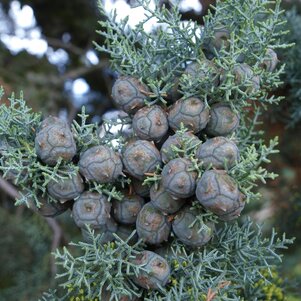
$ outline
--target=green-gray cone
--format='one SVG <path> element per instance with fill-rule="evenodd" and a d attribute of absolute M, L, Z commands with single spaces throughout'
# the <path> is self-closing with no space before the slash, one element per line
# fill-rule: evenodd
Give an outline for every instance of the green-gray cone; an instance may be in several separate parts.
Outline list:
<path fill-rule="evenodd" d="M 182 134 L 177 133 L 173 135 L 168 137 L 168 138 L 163 144 L 160 150 L 161 157 L 163 162 L 166 163 L 173 159 L 177 158 L 178 157 L 185 157 L 185 155 L 189 155 L 197 145 L 201 144 L 201 143 L 200 139 L 196 136 L 189 132 L 184 132 L 186 133 Z"/>
<path fill-rule="evenodd" d="M 170 161 L 165 165 L 163 169 L 161 174 L 162 178 L 162 184 L 166 191 L 176 198 L 186 198 L 190 197 L 195 194 L 195 189 L 197 173 L 192 170 L 193 166 L 191 162 L 187 159 L 183 158 L 178 158 Z"/>
<path fill-rule="evenodd" d="M 211 167 L 217 169 L 225 169 L 225 165 L 229 169 L 233 167 L 235 163 L 239 161 L 239 151 L 237 146 L 234 142 L 227 138 L 223 137 L 216 137 L 207 140 L 204 144 L 200 145 L 196 152 L 196 156 L 202 163 L 205 168 Z"/>
<path fill-rule="evenodd" d="M 206 131 L 209 135 L 214 136 L 226 136 L 232 133 L 238 128 L 239 124 L 239 119 L 240 121 L 238 114 L 235 113 L 228 104 L 221 103 L 217 103 L 213 105 L 212 105 L 210 111 L 211 115 L 210 119 L 206 128 Z"/>
<path fill-rule="evenodd" d="M 99 145 L 90 148 L 83 153 L 80 157 L 79 166 L 79 170 L 82 175 L 89 181 L 94 181 L 101 184 L 104 183 L 113 183 L 122 173 L 122 169 L 123 167 L 122 162 L 118 154 L 108 147 L 107 146 Z"/>
<path fill-rule="evenodd" d="M 113 234 L 117 233 L 118 229 L 118 225 L 112 218 L 108 218 L 110 219 L 107 219 L 105 224 L 97 226 L 98 227 L 93 228 L 95 236 L 96 235 L 100 235 L 100 239 L 98 240 L 100 244 L 104 244 L 114 240 L 115 238 Z M 87 227 L 82 227 L 81 230 L 82 236 L 85 241 L 89 243 L 93 241 L 89 231 L 85 228 Z"/>
<path fill-rule="evenodd" d="M 59 202 L 46 202 L 48 201 L 41 199 L 43 200 L 38 200 L 42 203 L 40 207 L 39 208 L 35 205 L 33 201 L 30 200 L 29 203 L 29 208 L 33 209 L 32 210 L 45 217 L 49 217 L 53 218 L 59 215 L 60 215 L 66 211 L 70 208 L 73 202 L 68 201 L 68 202 L 63 203 L 63 204 Z"/>
<path fill-rule="evenodd" d="M 123 76 L 118 78 L 114 84 L 112 88 L 112 97 L 116 105 L 121 109 L 127 113 L 132 114 L 134 113 L 145 105 L 145 101 L 147 98 L 147 93 L 149 93 L 148 87 L 142 83 L 137 79 L 133 77 L 127 76 Z"/>
<path fill-rule="evenodd" d="M 190 129 L 193 133 L 197 133 L 205 128 L 209 120 L 209 108 L 207 108 L 203 101 L 195 97 L 184 99 L 180 99 L 169 108 L 168 113 L 168 121 L 171 128 L 175 131 L 181 129 L 181 124 L 185 126 L 189 131 Z"/>
<path fill-rule="evenodd" d="M 146 242 L 146 243 L 155 245 L 160 244 L 168 240 L 169 235 L 171 230 L 171 225 L 169 221 L 167 216 L 163 214 L 160 210 L 156 209 L 151 203 L 146 203 L 138 215 L 136 223 L 136 227 L 139 238 Z"/>
<path fill-rule="evenodd" d="M 139 140 L 128 143 L 125 148 L 122 157 L 123 163 L 128 173 L 135 178 L 139 180 L 143 180 L 147 176 L 144 174 L 155 172 L 157 166 L 161 165 L 161 157 L 159 152 L 153 143 L 145 140 Z"/>
<path fill-rule="evenodd" d="M 214 224 L 211 222 L 205 223 L 197 219 L 198 215 L 199 217 L 203 213 L 198 210 L 189 207 L 185 207 L 178 212 L 174 219 L 172 223 L 172 229 L 177 238 L 182 242 L 187 245 L 191 247 L 201 247 L 209 242 L 213 235 L 214 229 Z"/>
<path fill-rule="evenodd" d="M 54 198 L 62 203 L 66 201 L 71 200 L 76 198 L 83 192 L 84 188 L 84 184 L 82 179 L 78 172 L 75 173 L 77 174 L 71 174 L 70 178 L 65 179 L 61 179 L 56 182 L 56 181 L 52 180 L 48 183 L 47 188 L 48 193 Z"/>
<path fill-rule="evenodd" d="M 145 140 L 154 141 L 159 141 L 163 137 L 164 137 L 167 132 L 169 127 L 166 113 L 159 105 L 153 105 L 155 106 L 146 107 L 139 109 L 136 113 L 133 118 L 132 125 L 134 133 L 141 139 Z"/>
<path fill-rule="evenodd" d="M 137 195 L 131 194 L 133 195 L 125 195 L 122 200 L 113 200 L 112 204 L 113 210 L 113 215 L 116 221 L 119 223 L 127 225 L 134 224 L 136 223 L 137 216 L 144 204 L 144 199 L 141 197 Z"/>
<path fill-rule="evenodd" d="M 91 192 L 84 192 L 76 201 L 74 204 L 72 213 L 74 221 L 78 227 L 82 228 L 87 224 L 94 228 L 100 227 L 101 225 L 105 225 L 110 218 L 111 203 L 108 202 L 107 198 L 103 195 L 99 193 Z"/>
<path fill-rule="evenodd" d="M 132 279 L 136 284 L 143 288 L 148 289 L 159 289 L 164 286 L 168 283 L 171 271 L 168 262 L 164 258 L 157 254 L 151 251 L 144 251 L 139 254 L 131 261 L 136 265 L 141 266 L 145 271 L 142 270 L 137 276 L 133 276 Z"/>
<path fill-rule="evenodd" d="M 75 156 L 76 152 L 76 146 L 70 127 L 65 122 L 54 117 L 47 117 L 41 124 L 40 128 L 37 133 L 35 139 L 35 148 L 37 156 L 45 163 L 52 166 L 56 165 L 56 164 L 60 158 L 67 162 L 71 160 Z"/>
<path fill-rule="evenodd" d="M 168 193 L 162 185 L 158 186 L 157 188 L 155 184 L 151 187 L 150 192 L 150 197 L 152 205 L 161 211 L 165 214 L 173 214 L 177 212 L 186 202 L 188 200 L 184 199 L 181 199 L 172 197 L 172 195 Z"/>
<path fill-rule="evenodd" d="M 239 190 L 237 185 L 233 179 L 224 171 L 216 170 L 209 170 L 204 173 L 199 181 L 198 180 L 196 191 L 196 196 L 199 202 L 208 210 L 214 213 L 218 216 L 223 220 L 231 220 L 237 218 L 240 214 L 244 207 L 245 203 L 243 199 L 243 196 Z"/>

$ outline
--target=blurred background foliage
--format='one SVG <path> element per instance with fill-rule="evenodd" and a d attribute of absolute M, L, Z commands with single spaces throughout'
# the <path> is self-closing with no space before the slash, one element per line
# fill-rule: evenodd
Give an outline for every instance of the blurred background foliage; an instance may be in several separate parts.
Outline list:
<path fill-rule="evenodd" d="M 71 1 L 53 0 L 1 0 L 0 7 L 0 85 L 4 86 L 7 94 L 23 90 L 25 98 L 35 111 L 41 111 L 45 114 L 59 115 L 69 120 L 76 118 L 81 106 L 85 105 L 92 121 L 100 122 L 102 114 L 114 109 L 110 96 L 111 87 L 116 75 L 110 68 L 107 57 L 94 51 L 93 41 L 101 44 L 100 36 L 95 32 L 99 18 L 96 0 L 75 0 Z M 285 83 L 277 93 L 286 97 L 279 108 L 270 107 L 262 117 L 267 140 L 277 135 L 280 142 L 280 153 L 273 156 L 269 169 L 279 174 L 278 178 L 259 188 L 263 195 L 261 202 L 249 204 L 248 211 L 257 222 L 264 223 L 267 232 L 274 226 L 279 233 L 286 232 L 289 237 L 296 237 L 295 244 L 287 251 L 280 276 L 288 288 L 287 300 L 301 300 L 301 141 L 300 137 L 301 127 L 301 0 L 284 0 L 283 5 L 286 10 L 287 25 L 291 31 L 287 39 L 296 43 L 297 47 L 279 54 L 281 60 L 287 63 L 287 72 L 283 79 Z M 0 193 L 0 301 L 9 300 L 37 300 L 46 289 L 55 281 L 53 276 L 56 272 L 50 253 L 54 248 L 80 238 L 80 233 L 74 226 L 68 213 L 63 214 L 54 222 L 43 218 L 22 207 L 15 208 L 2 183 Z M 183 7 L 183 19 L 193 19 L 202 25 L 202 16 L 212 1 L 204 0 L 189 0 Z M 122 0 L 106 0 L 107 6 L 111 7 L 115 4 L 125 11 L 129 9 Z"/>

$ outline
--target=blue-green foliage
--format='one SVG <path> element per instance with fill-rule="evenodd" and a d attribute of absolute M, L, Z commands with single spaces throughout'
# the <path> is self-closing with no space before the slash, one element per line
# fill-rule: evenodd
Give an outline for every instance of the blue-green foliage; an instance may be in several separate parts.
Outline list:
<path fill-rule="evenodd" d="M 287 27 L 290 32 L 284 39 L 290 43 L 295 43 L 294 47 L 286 49 L 282 52 L 283 58 L 281 58 L 285 61 L 286 65 L 284 80 L 287 85 L 288 91 L 287 100 L 288 98 L 288 108 L 289 112 L 288 125 L 293 126 L 300 122 L 301 118 L 301 56 L 301 16 L 297 13 L 296 9 L 292 9 L 287 11 L 285 16 L 287 21 Z"/>
<path fill-rule="evenodd" d="M 44 197 L 50 201 L 53 201 L 49 195 L 45 196 L 46 186 L 50 180 L 55 180 L 68 177 L 68 172 L 64 171 L 64 167 L 74 170 L 72 164 L 65 165 L 60 159 L 55 167 L 50 167 L 43 164 L 38 160 L 34 145 L 35 134 L 40 124 L 41 118 L 41 114 L 35 113 L 27 106 L 22 94 L 17 98 L 14 94 L 8 99 L 9 105 L 2 103 L 0 106 L 0 117 L 1 121 L 0 128 L 1 154 L 0 163 L 0 169 L 2 170 L 4 177 L 10 179 L 14 184 L 18 185 L 21 191 L 21 198 L 17 200 L 17 204 L 21 204 L 26 203 L 29 207 L 29 200 L 33 201 L 39 208 L 41 204 L 41 197 Z M 3 88 L 0 96 L 3 96 Z"/>
<path fill-rule="evenodd" d="M 241 117 L 241 128 L 230 138 L 237 142 L 241 153 L 241 161 L 227 172 L 233 177 L 249 201 L 258 196 L 254 189 L 258 180 L 264 181 L 276 176 L 262 167 L 262 163 L 269 163 L 268 155 L 274 153 L 277 139 L 272 140 L 267 147 L 256 128 L 262 107 L 269 103 L 277 103 L 281 98 L 269 95 L 270 91 L 281 84 L 280 77 L 283 71 L 282 65 L 272 73 L 263 67 L 268 49 L 287 48 L 287 44 L 281 42 L 281 37 L 285 34 L 280 1 L 256 0 L 233 0 L 217 1 L 216 7 L 205 18 L 203 27 L 192 21 L 183 22 L 178 7 L 174 5 L 170 10 L 164 7 L 159 8 L 159 1 L 155 0 L 156 6 L 152 6 L 150 0 L 136 0 L 146 10 L 146 19 L 133 28 L 128 27 L 128 19 L 117 22 L 116 12 L 107 17 L 106 21 L 100 22 L 102 29 L 97 32 L 105 38 L 105 45 L 96 45 L 97 49 L 110 55 L 113 68 L 123 75 L 129 75 L 138 78 L 149 87 L 151 92 L 147 94 L 147 104 L 169 104 L 168 93 L 178 83 L 178 88 L 184 98 L 192 96 L 198 97 L 208 105 L 217 102 L 227 102 Z M 140 241 L 133 246 L 117 237 L 115 242 L 100 244 L 101 237 L 90 233 L 90 243 L 79 242 L 71 245 L 80 253 L 75 257 L 67 248 L 55 252 L 56 261 L 62 270 L 58 277 L 64 290 L 63 296 L 57 297 L 53 291 L 44 296 L 44 300 L 107 300 L 101 295 L 109 291 L 108 300 L 120 300 L 122 296 L 142 296 L 145 301 L 178 301 L 207 300 L 210 292 L 215 293 L 215 300 L 263 300 L 256 287 L 263 269 L 270 271 L 280 259 L 278 252 L 292 242 L 286 238 L 276 239 L 274 232 L 270 238 L 264 238 L 260 229 L 247 220 L 242 226 L 237 223 L 219 225 L 213 240 L 202 249 L 191 250 L 174 238 L 169 246 L 156 251 L 166 257 L 171 267 L 171 280 L 166 287 L 159 290 L 143 290 L 132 283 L 131 276 L 138 274 L 143 267 L 131 264 L 131 259 L 146 247 Z M 8 144 L 3 152 L 1 165 L 5 175 L 15 169 L 17 173 L 16 184 L 23 188 L 30 183 L 33 187 L 32 194 L 37 200 L 39 194 L 45 194 L 46 181 L 64 176 L 61 172 L 62 162 L 53 167 L 44 166 L 37 159 L 34 149 L 34 135 L 41 117 L 30 112 L 22 98 L 16 101 L 12 96 L 10 107 L 0 106 L 0 118 L 9 120 L 0 129 L 0 141 L 17 140 L 18 146 Z M 101 140 L 96 126 L 86 124 L 87 115 L 82 111 L 82 123 L 73 123 L 73 131 L 79 152 L 91 146 L 103 143 L 121 151 L 124 141 L 121 133 L 110 135 L 110 127 L 117 124 L 126 125 L 128 120 L 118 120 L 106 123 Z M 103 186 L 90 183 L 90 191 L 97 190 L 115 198 L 121 198 L 114 185 Z M 190 76 L 183 71 L 192 62 L 199 62 L 203 76 Z M 238 81 L 236 70 L 246 66 L 240 64 L 248 64 L 249 75 Z M 159 25 L 151 32 L 144 31 L 145 23 L 151 19 L 156 19 Z M 228 39 L 219 45 L 216 40 L 216 30 L 225 30 Z M 190 152 L 193 167 L 200 175 L 204 170 Z M 145 182 L 159 182 L 159 170 Z M 100 14 L 106 15 L 103 4 L 99 1 Z M 124 186 L 127 180 L 122 180 L 116 185 Z M 25 180 L 21 176 L 24 168 L 26 172 Z M 7 128 L 16 129 L 6 133 Z M 118 143 L 112 143 L 116 138 Z"/>
<path fill-rule="evenodd" d="M 262 274 L 263 269 L 270 275 L 273 269 L 282 259 L 277 253 L 293 242 L 285 237 L 277 238 L 275 231 L 268 238 L 264 237 L 259 226 L 253 224 L 250 220 L 246 220 L 242 226 L 237 223 L 229 224 L 218 230 L 213 241 L 197 252 L 185 248 L 179 241 L 175 241 L 171 246 L 159 249 L 158 253 L 165 257 L 172 266 L 171 280 L 167 287 L 159 291 L 148 290 L 144 300 L 151 301 L 180 301 L 205 300 L 209 289 L 216 291 L 216 300 L 263 300 L 256 284 L 261 278 L 266 279 Z M 84 291 L 85 300 L 103 300 L 98 299 L 102 291 L 108 288 L 111 292 L 111 300 L 118 301 L 121 295 L 135 296 L 140 295 L 141 291 L 131 280 L 131 276 L 138 272 L 141 267 L 131 265 L 131 258 L 141 250 L 141 245 L 137 244 L 131 247 L 120 239 L 115 243 L 110 243 L 103 246 L 98 241 L 101 236 L 96 236 L 91 232 L 91 243 L 78 243 L 72 244 L 81 254 L 77 257 L 72 256 L 66 248 L 62 252 L 56 251 L 55 256 L 58 264 L 63 268 L 58 277 L 62 278 L 62 284 L 68 292 L 64 298 L 80 295 L 80 290 Z"/>
<path fill-rule="evenodd" d="M 202 62 L 205 56 L 210 57 L 218 69 L 218 73 L 222 73 L 223 80 L 216 88 L 213 84 L 213 72 L 207 72 L 207 76 L 196 78 L 182 76 L 180 80 L 182 91 L 185 97 L 197 96 L 206 101 L 225 101 L 230 102 L 232 106 L 238 109 L 250 105 L 249 100 L 255 98 L 262 103 L 271 103 L 276 102 L 280 99 L 268 95 L 268 91 L 280 85 L 279 75 L 284 71 L 282 67 L 272 74 L 261 67 L 265 59 L 267 49 L 285 48 L 289 45 L 280 42 L 281 36 L 287 32 L 282 30 L 284 22 L 281 17 L 280 1 L 255 0 L 247 1 L 238 0 L 232 1 L 217 1 L 214 11 L 205 17 L 204 27 L 192 21 L 183 22 L 178 7 L 174 5 L 171 10 L 165 8 L 159 9 L 151 5 L 149 0 L 139 0 L 137 1 L 146 11 L 145 20 L 141 22 L 134 28 L 129 27 L 127 18 L 118 22 L 116 12 L 108 16 L 106 21 L 99 22 L 103 28 L 97 32 L 105 38 L 105 45 L 96 45 L 97 49 L 110 55 L 113 68 L 123 75 L 130 75 L 141 79 L 151 88 L 153 101 L 151 103 L 160 101 L 165 102 L 164 96 L 174 84 L 175 79 L 182 74 L 188 62 Z M 234 68 L 242 62 L 249 64 L 254 76 L 260 76 L 260 90 L 248 89 L 244 91 L 243 87 L 253 86 L 253 78 L 248 78 L 239 86 L 234 80 Z M 228 47 L 224 45 L 219 49 L 211 47 L 215 32 L 219 27 L 229 32 Z M 150 19 L 158 21 L 158 26 L 151 33 L 144 31 L 145 25 Z M 102 14 L 107 15 L 100 0 L 99 7 Z"/>

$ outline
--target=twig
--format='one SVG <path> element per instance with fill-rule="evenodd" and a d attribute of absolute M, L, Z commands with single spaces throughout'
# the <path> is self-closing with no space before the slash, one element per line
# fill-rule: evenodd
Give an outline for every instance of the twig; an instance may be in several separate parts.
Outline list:
<path fill-rule="evenodd" d="M 0 176 L 0 188 L 4 191 L 10 196 L 15 199 L 21 198 L 20 197 L 20 195 L 17 189 L 11 184 L 5 180 L 4 180 L 2 176 Z"/>
<path fill-rule="evenodd" d="M 101 69 L 109 65 L 108 60 L 102 59 L 102 61 L 96 65 L 85 66 L 74 69 L 64 74 L 60 79 L 60 81 L 64 81 L 71 78 L 71 79 L 80 77 L 84 75 L 99 69 Z"/>
<path fill-rule="evenodd" d="M 75 79 L 79 77 L 81 77 L 89 73 L 106 67 L 110 65 L 107 59 L 102 59 L 102 61 L 96 65 L 92 65 L 79 67 L 71 70 L 61 76 L 54 75 L 50 75 L 44 76 L 42 74 L 38 74 L 31 72 L 28 73 L 27 77 L 31 82 L 43 85 L 43 84 L 47 83 L 51 83 L 53 85 L 60 85 L 66 81 L 66 80 Z M 1 69 L 0 67 L 0 71 L 2 71 Z"/>
<path fill-rule="evenodd" d="M 206 297 L 206 301 L 213 301 L 216 296 L 217 293 L 219 289 L 221 289 L 225 287 L 226 286 L 230 285 L 232 283 L 229 281 L 224 281 L 220 283 L 217 288 L 217 291 L 213 291 L 210 287 L 209 289 Z"/>
<path fill-rule="evenodd" d="M 48 45 L 57 48 L 62 48 L 68 50 L 73 53 L 80 56 L 85 54 L 85 50 L 71 43 L 66 43 L 59 39 L 47 37 L 45 37 L 46 41 L 47 41 Z"/>
<path fill-rule="evenodd" d="M 56 220 L 52 218 L 45 218 L 45 219 L 52 230 L 53 234 L 52 242 L 51 247 L 51 252 L 54 252 L 59 246 L 63 235 L 62 230 L 60 226 Z M 52 279 L 54 279 L 57 273 L 57 268 L 55 264 L 55 260 L 53 255 L 50 259 L 51 263 L 51 271 Z"/>
<path fill-rule="evenodd" d="M 216 292 L 214 292 L 210 289 L 212 288 L 209 288 L 206 299 L 206 301 L 210 301 L 214 300 L 215 296 L 216 296 Z"/>
<path fill-rule="evenodd" d="M 201 2 L 202 7 L 201 16 L 203 16 L 207 15 L 208 11 L 208 9 L 209 11 L 212 5 L 213 7 L 216 3 L 216 1 L 214 0 L 199 0 L 200 4 Z"/>

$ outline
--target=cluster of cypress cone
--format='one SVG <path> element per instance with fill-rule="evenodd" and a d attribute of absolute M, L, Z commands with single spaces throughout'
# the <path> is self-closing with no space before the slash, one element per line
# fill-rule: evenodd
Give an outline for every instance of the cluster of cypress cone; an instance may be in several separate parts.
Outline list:
<path fill-rule="evenodd" d="M 128 76 L 120 76 L 112 87 L 112 97 L 117 107 L 127 113 L 132 121 L 132 134 L 119 153 L 101 142 L 79 154 L 70 128 L 66 123 L 54 117 L 48 117 L 41 124 L 35 139 L 36 152 L 40 160 L 53 167 L 60 158 L 67 162 L 72 162 L 78 166 L 78 172 L 73 172 L 70 178 L 57 182 L 51 181 L 47 187 L 47 192 L 59 202 L 46 204 L 37 211 L 47 216 L 53 216 L 71 207 L 75 224 L 80 228 L 85 239 L 89 239 L 86 227 L 88 225 L 101 235 L 101 242 L 106 243 L 115 239 L 114 234 L 126 240 L 136 229 L 136 235 L 132 236 L 131 243 L 141 238 L 148 247 L 136 261 L 147 265 L 151 273 L 133 278 L 134 282 L 146 289 L 155 289 L 166 285 L 169 277 L 170 267 L 167 261 L 153 250 L 169 244 L 173 239 L 177 239 L 190 248 L 201 247 L 209 242 L 214 233 L 214 223 L 203 221 L 202 216 L 207 212 L 213 212 L 220 220 L 227 221 L 237 218 L 244 207 L 244 197 L 234 179 L 227 173 L 240 159 L 239 150 L 235 142 L 229 138 L 239 126 L 239 116 L 228 104 L 220 102 L 212 103 L 209 108 L 199 97 L 173 99 L 176 91 L 166 97 L 166 104 L 147 105 L 150 91 L 146 85 L 136 78 Z M 132 179 L 128 188 L 122 190 L 123 199 L 109 201 L 104 194 L 89 191 L 89 182 L 95 182 L 101 184 L 113 183 L 118 189 L 121 176 Z M 186 67 L 184 74 L 191 76 L 202 76 L 194 62 Z M 161 180 L 150 186 L 142 182 L 154 174 Z M 223 74 L 215 74 L 213 84 L 218 85 Z M 194 206 L 197 202 L 201 206 Z M 208 64 L 213 65 L 208 59 Z"/>

